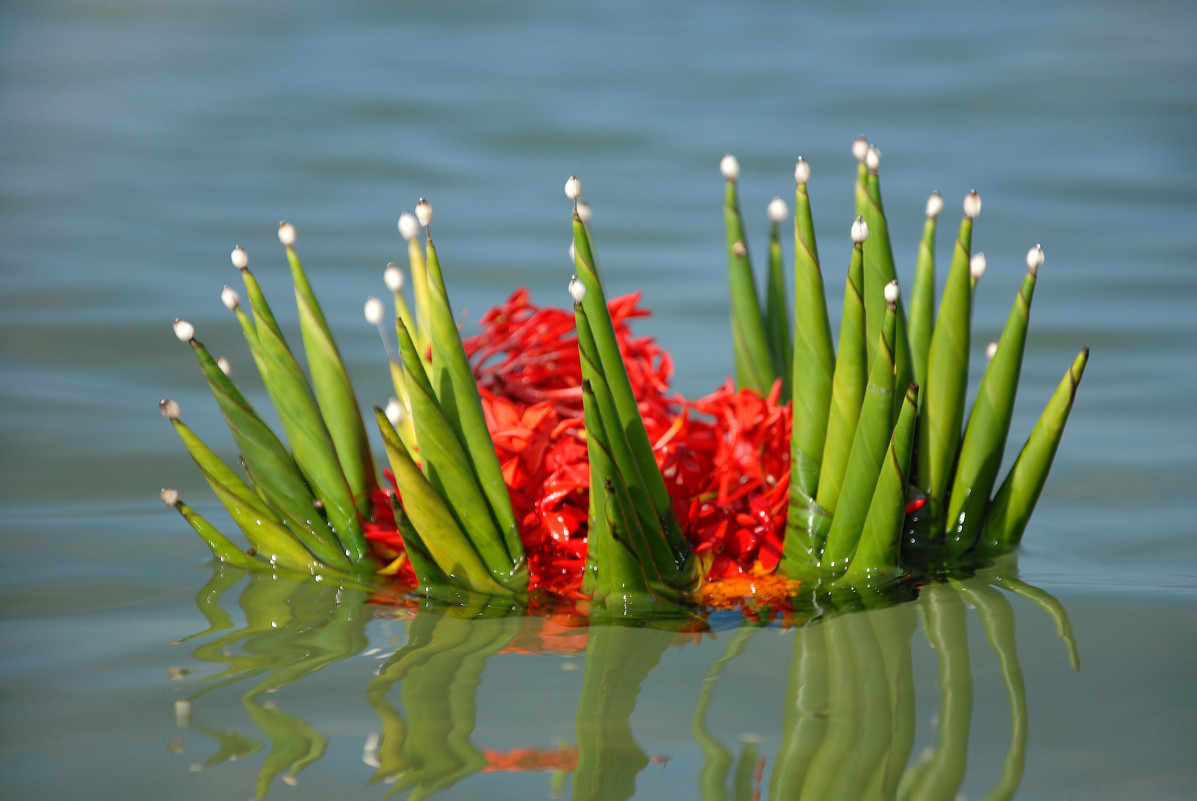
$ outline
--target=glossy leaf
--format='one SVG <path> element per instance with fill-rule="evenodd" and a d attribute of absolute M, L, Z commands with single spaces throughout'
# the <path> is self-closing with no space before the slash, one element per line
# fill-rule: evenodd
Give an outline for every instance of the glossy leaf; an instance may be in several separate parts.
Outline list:
<path fill-rule="evenodd" d="M 1063 378 L 1030 434 L 1027 441 L 991 504 L 983 536 L 978 548 L 979 556 L 993 556 L 1018 546 L 1045 483 L 1072 407 L 1076 391 L 1087 363 L 1089 351 L 1086 347 L 1080 352 Z"/>

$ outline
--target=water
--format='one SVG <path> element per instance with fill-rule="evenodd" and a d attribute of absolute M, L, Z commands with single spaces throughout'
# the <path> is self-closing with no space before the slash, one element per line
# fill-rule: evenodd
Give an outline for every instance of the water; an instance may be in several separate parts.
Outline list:
<path fill-rule="evenodd" d="M 985 198 L 974 243 L 989 256 L 976 311 L 977 343 L 997 335 L 1035 241 L 1046 248 L 1011 441 L 1020 442 L 1077 349 L 1093 352 L 1060 453 L 1020 555 L 1020 576 L 1059 598 L 1072 618 L 1082 666 L 1076 675 L 1043 612 L 1014 598 L 1031 731 L 1019 798 L 1191 798 L 1194 609 L 1197 416 L 1188 397 L 1197 389 L 1194 152 L 1197 13 L 1188 4 L 1022 3 L 981 8 L 934 2 L 898 11 L 879 4 L 743 4 L 503 3 L 190 3 L 150 1 L 9 3 L 0 9 L 0 482 L 4 563 L 0 579 L 2 795 L 12 798 L 250 797 L 264 754 L 190 773 L 217 750 L 194 729 L 176 730 L 170 666 L 212 672 L 180 639 L 205 628 L 194 597 L 210 576 L 202 544 L 155 500 L 167 483 L 207 514 L 217 505 L 153 407 L 164 394 L 179 400 L 192 427 L 216 438 L 219 416 L 168 322 L 182 315 L 245 376 L 250 368 L 218 291 L 235 277 L 226 255 L 239 242 L 280 307 L 287 290 L 274 224 L 283 217 L 298 225 L 301 250 L 365 402 L 388 395 L 381 345 L 359 312 L 387 262 L 403 255 L 393 224 L 423 194 L 435 203 L 435 230 L 455 303 L 473 319 L 521 283 L 542 303 L 565 303 L 568 208 L 560 187 L 571 172 L 584 180 L 606 278 L 614 292 L 641 290 L 655 317 L 640 326 L 674 353 L 677 388 L 691 396 L 712 389 L 729 369 L 718 159 L 733 150 L 743 163 L 742 198 L 759 254 L 767 200 L 791 192 L 794 156 L 811 161 L 816 223 L 828 263 L 847 262 L 853 166 L 848 143 L 862 131 L 882 148 L 884 191 L 902 277 L 908 280 L 926 195 L 941 189 L 952 219 L 970 187 Z M 361 750 L 381 721 L 363 694 L 377 661 L 363 650 L 278 693 L 278 706 L 328 737 L 328 751 L 278 796 L 380 798 Z M 666 650 L 644 682 L 630 728 L 651 761 L 637 779 L 638 797 L 697 797 L 702 753 L 689 728 L 699 686 L 734 634 L 727 626 L 701 644 Z M 574 721 L 583 673 L 580 657 L 490 656 L 477 697 L 478 748 L 577 743 Z M 707 715 L 714 737 L 736 751 L 742 734 L 757 734 L 770 771 L 777 755 L 793 632 L 763 630 L 726 669 Z M 975 798 L 992 786 L 1006 752 L 1006 694 L 973 615 L 974 721 L 1005 721 L 973 732 L 965 793 Z M 440 797 L 539 797 L 548 791 L 546 773 L 478 774 Z M 920 629 L 912 642 L 922 749 L 938 704 L 935 660 Z M 245 684 L 196 701 L 196 720 L 264 739 L 239 710 Z M 362 623 L 368 646 L 389 650 L 405 642 L 408 623 L 378 618 Z M 840 267 L 832 268 L 830 305 L 837 310 Z"/>

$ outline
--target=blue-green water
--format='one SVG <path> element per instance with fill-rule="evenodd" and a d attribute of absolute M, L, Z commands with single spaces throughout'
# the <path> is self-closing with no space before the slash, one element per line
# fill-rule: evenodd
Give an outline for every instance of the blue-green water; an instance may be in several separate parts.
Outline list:
<path fill-rule="evenodd" d="M 1050 621 L 1037 607 L 1013 597 L 1030 727 L 1020 798 L 1191 798 L 1197 791 L 1192 759 L 1197 579 L 1197 458 L 1196 253 L 1197 12 L 1187 3 L 921 4 L 898 11 L 881 4 L 544 3 L 105 2 L 5 3 L 0 9 L 0 529 L 5 555 L 0 575 L 0 794 L 7 798 L 249 798 L 265 752 L 194 773 L 218 748 L 195 728 L 177 729 L 169 667 L 216 673 L 178 640 L 207 627 L 194 598 L 211 576 L 202 543 L 156 500 L 165 484 L 214 517 L 217 505 L 153 405 L 164 395 L 180 401 L 190 425 L 216 440 L 220 419 L 169 321 L 182 315 L 244 375 L 250 366 L 218 291 L 235 277 L 227 252 L 240 242 L 278 305 L 288 292 L 274 225 L 284 217 L 298 226 L 301 250 L 365 403 L 389 395 L 381 345 L 361 317 L 361 300 L 381 291 L 381 268 L 404 254 L 394 221 L 422 195 L 435 203 L 437 240 L 456 305 L 473 319 L 520 284 L 542 303 L 564 303 L 569 229 L 564 177 L 582 177 L 610 290 L 642 290 L 654 316 L 639 326 L 674 353 L 677 388 L 689 395 L 711 390 L 730 369 L 718 161 L 729 150 L 742 161 L 741 197 L 759 243 L 768 199 L 791 192 L 794 157 L 805 156 L 834 310 L 852 211 L 850 141 L 862 132 L 882 148 L 886 207 L 903 278 L 908 279 L 928 192 L 942 190 L 951 220 L 971 187 L 985 198 L 973 243 L 989 257 L 975 310 L 978 344 L 998 334 L 1033 243 L 1045 248 L 1012 440 L 1021 441 L 1073 355 L 1086 344 L 1093 352 L 1059 456 L 1020 555 L 1021 577 L 1059 598 L 1072 618 L 1082 669 L 1074 674 Z M 327 752 L 279 797 L 384 797 L 361 753 L 381 720 L 364 696 L 377 658 L 407 641 L 407 623 L 377 618 L 363 624 L 366 648 L 277 693 L 277 705 L 327 737 Z M 700 644 L 668 649 L 643 684 L 630 729 L 652 761 L 637 778 L 637 798 L 698 798 L 703 753 L 689 722 L 703 678 L 734 634 L 728 625 Z M 477 694 L 476 747 L 508 749 L 575 743 L 581 657 L 498 655 L 487 658 Z M 759 736 L 768 779 L 780 747 L 794 633 L 768 628 L 727 665 L 706 717 L 712 734 L 735 750 L 744 734 Z M 994 784 L 1006 752 L 1010 717 L 998 667 L 973 614 L 974 727 L 964 793 L 974 799 Z M 938 702 L 936 659 L 921 630 L 911 639 L 920 726 L 914 754 L 930 743 Z M 547 774 L 478 774 L 439 798 L 543 797 Z M 266 740 L 239 706 L 247 685 L 210 692 L 192 706 L 196 722 Z M 224 601 L 237 619 L 235 587 Z"/>

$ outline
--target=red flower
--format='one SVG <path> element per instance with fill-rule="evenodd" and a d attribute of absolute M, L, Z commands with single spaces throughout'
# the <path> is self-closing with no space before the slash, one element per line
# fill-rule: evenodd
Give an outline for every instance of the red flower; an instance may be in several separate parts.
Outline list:
<path fill-rule="evenodd" d="M 734 389 L 730 380 L 712 394 L 692 402 L 669 394 L 672 360 L 651 338 L 632 336 L 628 322 L 648 313 L 637 306 L 639 295 L 628 295 L 608 303 L 615 330 L 644 422 L 682 527 L 703 564 L 708 580 L 748 579 L 741 592 L 759 594 L 780 561 L 788 495 L 790 408 L 778 404 L 780 384 L 766 397 Z M 478 381 L 484 414 L 498 454 L 528 560 L 531 590 L 546 590 L 563 599 L 578 598 L 586 554 L 589 473 L 581 399 L 581 371 L 572 312 L 534 306 L 522 288 L 481 319 L 482 332 L 464 341 Z M 367 525 L 367 536 L 385 559 L 392 559 L 403 548 L 386 503 L 379 502 L 376 518 Z M 792 583 L 771 584 L 778 606 L 793 588 Z M 713 603 L 726 604 L 727 594 L 707 590 L 703 596 Z"/>

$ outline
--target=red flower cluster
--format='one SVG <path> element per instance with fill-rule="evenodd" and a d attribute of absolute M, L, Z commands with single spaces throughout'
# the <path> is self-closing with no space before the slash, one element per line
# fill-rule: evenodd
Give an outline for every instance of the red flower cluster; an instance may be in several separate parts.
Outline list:
<path fill-rule="evenodd" d="M 781 556 L 789 471 L 790 408 L 778 404 L 779 386 L 764 399 L 748 391 L 735 391 L 730 381 L 710 395 L 692 402 L 669 394 L 672 360 L 651 338 L 632 336 L 628 321 L 648 314 L 638 306 L 638 294 L 611 300 L 609 307 L 621 350 L 658 463 L 674 501 L 676 515 L 709 579 L 749 578 L 756 592 L 768 582 Z M 572 312 L 534 306 L 523 288 L 481 319 L 481 333 L 465 340 L 481 393 L 484 414 L 498 453 L 528 559 L 531 589 L 547 590 L 559 596 L 577 597 L 585 562 L 589 475 L 582 408 L 581 371 Z M 389 556 L 401 547 L 385 503 L 366 533 Z M 786 584 L 777 588 L 782 597 L 793 585 Z M 717 601 L 720 594 L 704 594 L 708 600 Z"/>

